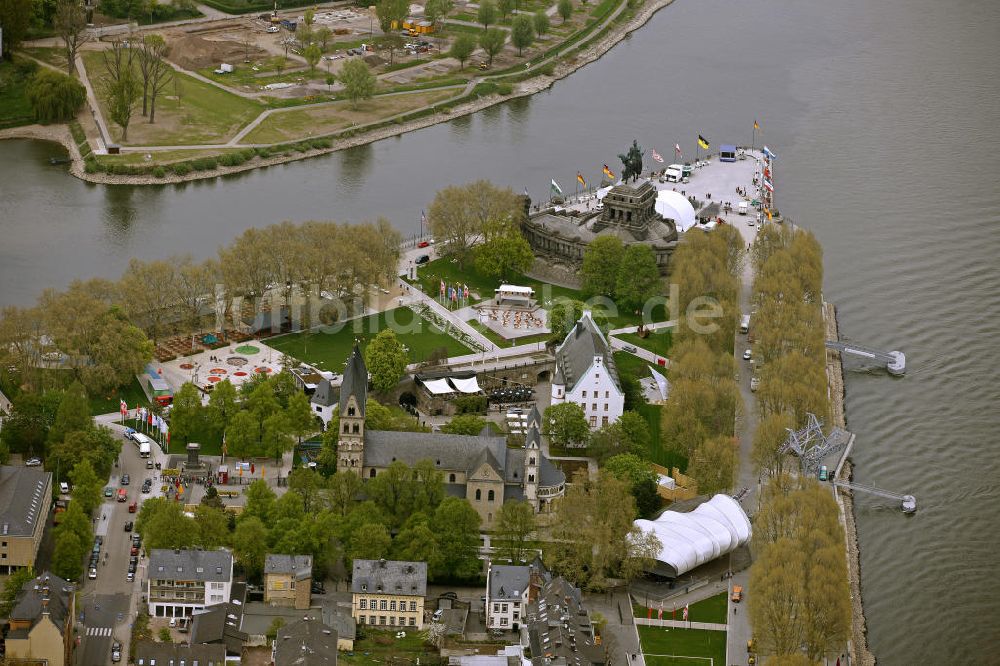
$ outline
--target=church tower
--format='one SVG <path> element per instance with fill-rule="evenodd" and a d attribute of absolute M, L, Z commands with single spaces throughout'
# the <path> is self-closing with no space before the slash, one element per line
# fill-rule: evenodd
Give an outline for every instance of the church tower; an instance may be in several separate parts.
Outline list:
<path fill-rule="evenodd" d="M 539 509 L 538 489 L 540 478 L 540 466 L 541 460 L 540 435 L 538 427 L 535 423 L 530 422 L 525 441 L 524 496 L 537 513 Z"/>
<path fill-rule="evenodd" d="M 359 348 L 356 344 L 345 369 L 340 393 L 339 410 L 340 433 L 338 439 L 338 471 L 351 471 L 360 476 L 362 475 L 364 460 L 364 445 L 365 411 L 367 391 L 368 375 L 364 360 Z"/>

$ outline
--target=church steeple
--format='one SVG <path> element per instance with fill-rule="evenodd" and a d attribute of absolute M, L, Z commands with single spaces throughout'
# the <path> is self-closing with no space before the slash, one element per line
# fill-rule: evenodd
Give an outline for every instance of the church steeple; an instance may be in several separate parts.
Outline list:
<path fill-rule="evenodd" d="M 529 424 L 525 442 L 524 492 L 526 500 L 538 511 L 539 506 L 538 491 L 541 459 L 540 436 L 538 425 L 533 422 Z"/>
<path fill-rule="evenodd" d="M 368 375 L 363 356 L 356 343 L 347 363 L 342 380 L 339 404 L 339 412 L 340 430 L 338 440 L 338 470 L 343 471 L 351 471 L 361 476 L 364 462 L 364 443 L 365 411 L 367 391 Z"/>

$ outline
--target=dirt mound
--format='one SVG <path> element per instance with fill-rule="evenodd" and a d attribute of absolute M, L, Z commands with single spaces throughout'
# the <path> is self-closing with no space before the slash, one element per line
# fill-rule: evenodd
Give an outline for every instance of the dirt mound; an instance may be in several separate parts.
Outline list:
<path fill-rule="evenodd" d="M 247 52 L 243 44 L 236 41 L 221 41 L 211 40 L 195 35 L 186 35 L 170 42 L 170 58 L 184 69 L 195 70 L 210 67 L 217 67 L 222 63 L 237 64 L 243 62 Z M 249 51 L 250 60 L 259 60 L 267 57 L 267 52 L 251 44 Z"/>

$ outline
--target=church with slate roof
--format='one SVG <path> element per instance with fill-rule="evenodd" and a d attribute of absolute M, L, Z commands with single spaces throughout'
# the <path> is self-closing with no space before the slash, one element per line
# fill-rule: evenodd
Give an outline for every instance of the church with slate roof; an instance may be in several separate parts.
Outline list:
<path fill-rule="evenodd" d="M 524 448 L 507 448 L 506 437 L 484 434 L 474 436 L 439 433 L 422 433 L 367 430 L 365 424 L 368 374 L 362 354 L 356 346 L 345 368 L 339 402 L 338 470 L 350 470 L 364 479 L 374 479 L 396 461 L 412 466 L 422 460 L 430 460 L 442 474 L 447 494 L 467 499 L 480 515 L 484 529 L 492 527 L 505 501 L 525 500 L 538 512 L 550 511 L 553 500 L 564 495 L 566 476 L 541 451 L 541 416 L 536 407 L 531 411 Z"/>

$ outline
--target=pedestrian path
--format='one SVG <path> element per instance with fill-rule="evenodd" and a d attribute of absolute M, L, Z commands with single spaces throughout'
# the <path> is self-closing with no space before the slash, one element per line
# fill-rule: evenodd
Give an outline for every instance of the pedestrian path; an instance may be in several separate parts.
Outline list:
<path fill-rule="evenodd" d="M 673 620 L 652 618 L 652 619 L 638 617 L 634 619 L 637 625 L 688 629 L 695 629 L 721 631 L 728 631 L 728 625 L 719 623 L 691 622 L 680 620 Z"/>
<path fill-rule="evenodd" d="M 110 637 L 112 634 L 112 627 L 88 627 L 86 633 L 87 636 L 102 637 Z"/>

